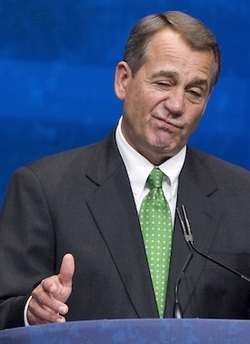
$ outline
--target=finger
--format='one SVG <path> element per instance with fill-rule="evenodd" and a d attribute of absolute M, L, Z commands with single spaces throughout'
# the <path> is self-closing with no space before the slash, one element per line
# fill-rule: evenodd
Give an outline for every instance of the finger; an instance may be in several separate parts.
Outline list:
<path fill-rule="evenodd" d="M 46 278 L 42 280 L 40 285 L 42 289 L 43 292 L 49 295 L 50 294 L 54 293 L 55 295 L 60 288 L 60 282 L 57 275 L 53 276 L 51 276 Z M 39 289 L 38 287 L 37 289 Z"/>
<path fill-rule="evenodd" d="M 58 322 L 56 323 L 61 323 L 66 321 L 64 317 L 50 309 L 50 308 L 45 306 L 41 306 L 36 300 L 32 298 L 29 305 L 27 313 L 27 318 L 30 325 L 39 324 L 53 323 Z"/>
<path fill-rule="evenodd" d="M 73 255 L 68 253 L 63 258 L 59 274 L 59 279 L 63 286 L 72 288 L 72 279 L 74 274 L 75 268 L 75 264 Z"/>
<path fill-rule="evenodd" d="M 60 284 L 58 280 L 58 276 L 52 276 L 42 281 L 40 285 L 32 291 L 31 296 L 32 294 L 32 300 L 36 301 L 37 305 L 36 306 L 41 308 L 45 307 L 50 308 L 52 312 L 57 313 L 64 315 L 68 312 L 68 307 L 64 302 L 67 298 L 69 293 L 66 293 L 66 295 L 60 294 L 62 295 L 56 295 L 59 297 L 55 299 L 55 295 L 47 291 L 53 287 L 54 290 L 58 290 L 60 293 Z M 35 304 L 34 301 L 33 304 Z"/>

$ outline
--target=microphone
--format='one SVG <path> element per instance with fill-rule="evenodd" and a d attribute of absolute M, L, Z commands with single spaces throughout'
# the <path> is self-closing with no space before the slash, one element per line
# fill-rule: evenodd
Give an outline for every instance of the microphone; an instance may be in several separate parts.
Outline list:
<path fill-rule="evenodd" d="M 194 250 L 198 254 L 204 258 L 209 260 L 225 269 L 230 272 L 238 276 L 248 282 L 250 282 L 250 278 L 247 277 L 235 270 L 227 266 L 216 260 L 210 256 L 200 251 L 194 244 L 194 242 L 190 224 L 188 218 L 185 206 L 182 204 L 181 208 L 183 216 L 182 216 L 180 211 L 177 207 L 177 213 L 183 232 L 184 237 L 190 252 L 186 261 L 176 282 L 175 287 L 175 293 L 174 316 L 176 318 L 181 318 L 183 317 L 178 295 L 179 286 L 188 266 L 194 255 Z"/>

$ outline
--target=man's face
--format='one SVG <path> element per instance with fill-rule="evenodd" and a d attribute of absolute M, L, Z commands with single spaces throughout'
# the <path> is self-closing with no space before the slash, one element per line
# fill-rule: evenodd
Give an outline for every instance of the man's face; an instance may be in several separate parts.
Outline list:
<path fill-rule="evenodd" d="M 123 119 L 121 128 L 124 136 L 130 145 L 154 164 L 158 165 L 170 157 L 178 153 L 185 145 L 201 119 L 211 92 L 211 85 L 215 62 L 212 51 L 195 51 L 190 48 L 177 33 L 167 28 L 160 31 L 154 35 L 149 44 L 147 52 L 147 61 L 132 78 L 130 67 L 126 62 L 120 62 L 116 68 L 115 89 L 117 97 L 124 101 Z"/>

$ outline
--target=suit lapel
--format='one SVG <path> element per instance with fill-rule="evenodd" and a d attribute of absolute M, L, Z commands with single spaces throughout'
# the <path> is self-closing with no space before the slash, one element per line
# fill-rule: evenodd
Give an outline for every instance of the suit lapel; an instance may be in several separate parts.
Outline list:
<path fill-rule="evenodd" d="M 136 209 L 128 177 L 123 163 L 116 146 L 113 136 L 109 136 L 100 146 L 93 159 L 93 163 L 90 167 L 87 176 L 93 185 L 87 203 L 92 214 L 112 256 L 125 288 L 138 316 L 143 318 L 158 317 L 157 309 L 142 237 Z M 213 202 L 211 195 L 217 191 L 217 186 L 208 167 L 204 161 L 200 161 L 195 152 L 189 149 L 187 154 L 187 158 L 179 179 L 178 197 L 177 206 L 186 205 L 196 246 L 202 251 L 208 253 L 210 248 L 217 228 L 222 215 L 221 205 Z M 182 233 L 178 218 L 176 216 L 172 252 L 172 256 L 169 279 L 166 311 L 165 316 L 173 317 L 174 291 L 175 283 L 187 258 L 189 252 Z M 196 254 L 189 266 L 179 288 L 179 297 L 184 313 L 195 286 L 204 266 L 205 260 Z"/>
<path fill-rule="evenodd" d="M 214 202 L 211 197 L 217 190 L 217 186 L 210 171 L 210 167 L 206 165 L 206 161 L 199 161 L 194 151 L 189 149 L 184 167 L 179 179 L 178 199 L 177 206 L 185 205 L 190 223 L 196 247 L 200 249 L 203 253 L 208 253 L 212 244 L 216 231 L 223 213 L 220 205 Z M 171 263 L 166 316 L 173 317 L 174 290 L 175 283 L 188 256 L 189 250 L 184 240 L 178 217 L 176 214 L 175 224 L 175 228 L 172 251 L 173 259 Z M 179 290 L 179 299 L 184 313 L 192 293 L 201 273 L 206 260 L 195 253 L 194 257 L 191 262 L 182 280 Z"/>
<path fill-rule="evenodd" d="M 157 312 L 155 300 L 149 272 L 138 218 L 133 196 L 125 168 L 114 142 L 113 138 L 109 137 L 100 148 L 93 160 L 93 164 L 88 173 L 89 179 L 96 185 L 95 190 L 90 196 L 87 201 L 88 206 L 109 249 L 129 297 L 139 317 L 157 317 Z M 96 171 L 96 166 L 100 167 Z"/>

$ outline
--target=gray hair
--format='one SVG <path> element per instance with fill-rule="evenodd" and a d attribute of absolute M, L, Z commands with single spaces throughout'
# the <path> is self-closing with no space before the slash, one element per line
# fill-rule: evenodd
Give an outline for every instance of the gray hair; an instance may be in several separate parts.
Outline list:
<path fill-rule="evenodd" d="M 175 11 L 170 11 L 148 16 L 140 20 L 131 31 L 125 47 L 124 59 L 130 67 L 133 77 L 146 61 L 147 57 L 147 51 L 148 45 L 152 36 L 162 29 L 167 27 L 179 33 L 184 40 L 193 50 L 208 51 L 213 51 L 215 62 L 215 68 L 211 87 L 216 83 L 219 77 L 221 68 L 221 58 L 218 44 L 214 35 L 201 21 L 181 12 Z"/>

